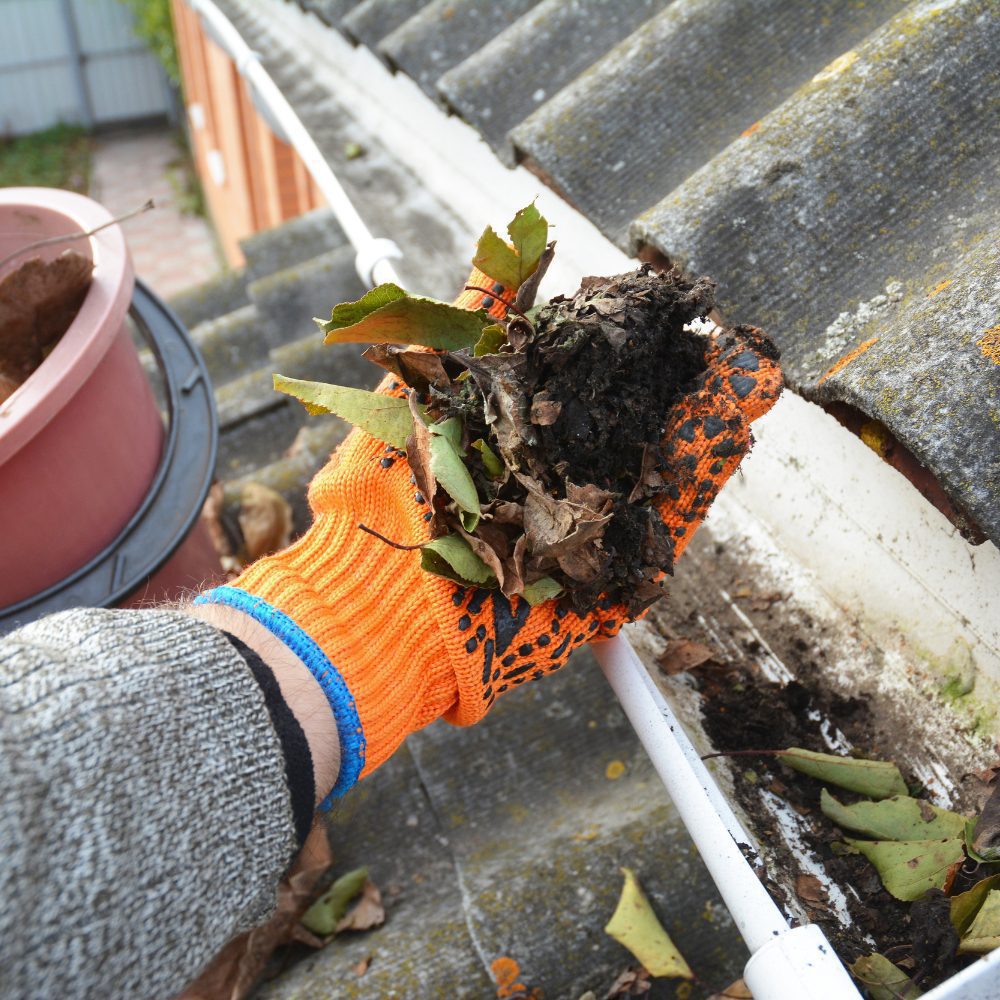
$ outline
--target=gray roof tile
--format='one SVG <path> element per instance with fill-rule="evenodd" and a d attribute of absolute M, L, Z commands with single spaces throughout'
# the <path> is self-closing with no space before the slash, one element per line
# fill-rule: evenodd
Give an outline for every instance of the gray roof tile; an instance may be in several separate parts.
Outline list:
<path fill-rule="evenodd" d="M 534 161 L 546 178 L 614 241 L 624 245 L 630 221 L 666 195 L 778 103 L 902 6 L 900 0 L 881 0 L 863 5 L 824 0 L 805 5 L 791 0 L 677 0 L 512 132 L 512 141 L 520 152 Z"/>
<path fill-rule="evenodd" d="M 395 67 L 401 69 L 413 78 L 421 88 L 436 97 L 436 80 L 446 71 L 465 59 L 533 6 L 538 0 L 506 0 L 502 5 L 486 0 L 433 0 L 383 40 L 377 50 Z"/>
<path fill-rule="evenodd" d="M 670 0 L 634 0 L 617 6 L 615 17 L 602 16 L 608 11 L 608 0 L 544 0 L 439 80 L 437 86 L 451 108 L 476 127 L 500 156 L 512 163 L 513 149 L 507 132 L 665 6 Z"/>
<path fill-rule="evenodd" d="M 425 0 L 363 0 L 344 17 L 341 26 L 343 33 L 355 41 L 363 43 L 373 48 L 384 38 L 425 6 Z"/>
<path fill-rule="evenodd" d="M 904 11 L 842 60 L 839 68 L 808 84 L 641 217 L 632 229 L 634 244 L 650 244 L 689 268 L 718 278 L 720 304 L 728 319 L 762 325 L 778 339 L 789 383 L 809 398 L 846 401 L 882 423 L 932 470 L 958 507 L 972 513 L 985 533 L 1000 541 L 1000 483 L 995 474 L 1000 372 L 995 362 L 970 346 L 998 317 L 997 260 L 987 243 L 996 236 L 1000 187 L 996 167 L 1000 151 L 997 121 L 1000 20 L 989 15 L 989 0 L 968 0 L 948 7 L 924 2 Z M 874 335 L 881 338 L 875 348 L 820 385 L 830 366 Z M 951 295 L 928 298 L 943 280 L 957 283 Z M 930 310 L 934 321 L 913 322 Z M 959 453 L 949 441 L 971 445 Z"/>

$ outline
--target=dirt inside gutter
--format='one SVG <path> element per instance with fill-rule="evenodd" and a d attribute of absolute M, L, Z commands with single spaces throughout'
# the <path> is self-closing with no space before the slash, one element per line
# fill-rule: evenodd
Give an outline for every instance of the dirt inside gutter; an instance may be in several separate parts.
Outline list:
<path fill-rule="evenodd" d="M 801 747 L 826 753 L 849 751 L 896 761 L 909 786 L 935 803 L 968 815 L 977 814 L 990 789 L 973 773 L 994 762 L 997 753 L 932 698 L 915 670 L 903 670 L 831 607 L 802 599 L 780 568 L 750 561 L 733 536 L 724 543 L 701 532 L 680 564 L 667 599 L 653 608 L 639 643 L 648 664 L 664 663 L 673 675 L 661 670 L 658 677 L 702 752 Z M 861 855 L 836 855 L 831 845 L 845 836 L 820 810 L 820 783 L 765 756 L 721 759 L 711 765 L 763 853 L 762 881 L 786 914 L 820 924 L 845 963 L 877 950 L 901 966 L 927 990 L 975 960 L 976 956 L 956 957 L 945 897 L 915 904 L 901 903 L 883 889 L 875 868 Z M 953 893 L 967 888 L 982 876 L 970 862 L 957 877 Z M 690 669 L 673 672 L 694 647 L 697 661 L 711 649 L 712 657 Z M 891 683 L 883 682 L 892 671 L 908 675 Z M 935 721 L 922 730 L 921 719 Z"/>

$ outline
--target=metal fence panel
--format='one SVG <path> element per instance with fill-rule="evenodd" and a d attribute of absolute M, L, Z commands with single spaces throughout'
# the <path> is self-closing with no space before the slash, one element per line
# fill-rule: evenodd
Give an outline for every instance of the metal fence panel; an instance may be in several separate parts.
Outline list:
<path fill-rule="evenodd" d="M 60 122 L 102 125 L 171 112 L 171 99 L 162 68 L 133 31 L 130 10 L 117 0 L 0 0 L 0 135 L 19 135 L 43 129 Z"/>

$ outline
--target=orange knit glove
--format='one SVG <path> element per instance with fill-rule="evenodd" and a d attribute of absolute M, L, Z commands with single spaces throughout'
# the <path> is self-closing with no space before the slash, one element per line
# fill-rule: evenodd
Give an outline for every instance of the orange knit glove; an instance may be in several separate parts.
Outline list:
<path fill-rule="evenodd" d="M 558 669 L 586 641 L 613 636 L 626 618 L 625 609 L 604 599 L 587 615 L 568 610 L 551 601 L 531 607 L 519 596 L 509 600 L 499 591 L 462 587 L 420 569 L 420 552 L 395 549 L 357 528 L 361 522 L 402 543 L 416 544 L 428 540 L 431 515 L 427 501 L 416 489 L 404 454 L 355 428 L 311 484 L 309 498 L 316 522 L 291 548 L 252 564 L 231 586 L 217 588 L 199 598 L 200 602 L 225 604 L 244 611 L 266 626 L 303 659 L 328 696 L 342 742 L 339 778 L 324 807 L 384 762 L 408 735 L 442 716 L 454 724 L 469 725 L 481 719 L 499 694 Z M 742 328 L 713 345 L 701 388 L 686 397 L 668 422 L 663 444 L 684 476 L 657 505 L 675 540 L 675 556 L 680 554 L 718 492 L 750 448 L 749 423 L 767 411 L 780 393 L 781 374 L 771 345 L 753 329 Z M 456 304 L 503 315 L 503 301 L 466 290 Z M 475 270 L 468 283 L 503 294 L 503 288 Z M 403 388 L 389 376 L 378 390 L 398 395 Z"/>

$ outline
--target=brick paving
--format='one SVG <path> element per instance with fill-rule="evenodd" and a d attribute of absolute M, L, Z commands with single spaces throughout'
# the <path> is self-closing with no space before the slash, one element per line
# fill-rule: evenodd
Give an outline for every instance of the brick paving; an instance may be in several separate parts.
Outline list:
<path fill-rule="evenodd" d="M 124 132 L 98 137 L 95 143 L 91 195 L 115 215 L 123 214 L 136 208 L 151 197 L 157 208 L 124 223 L 124 228 L 137 275 L 164 299 L 208 280 L 220 272 L 224 267 L 211 226 L 204 218 L 182 213 L 178 204 L 178 192 L 170 180 L 171 166 L 183 156 L 174 132 L 164 129 L 154 131 Z"/>

